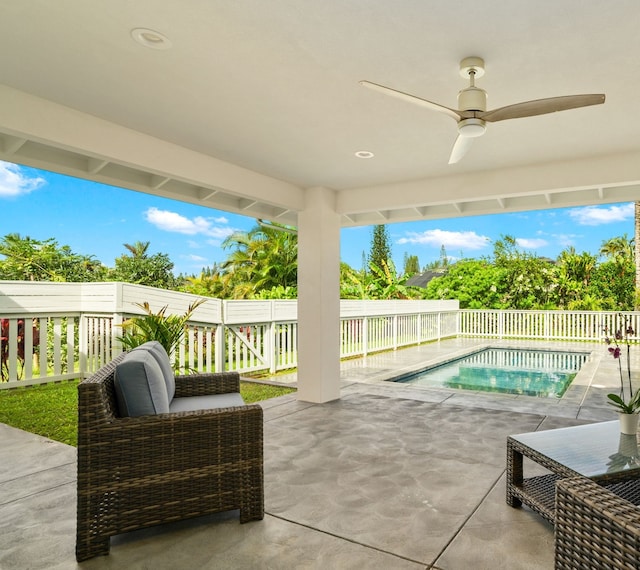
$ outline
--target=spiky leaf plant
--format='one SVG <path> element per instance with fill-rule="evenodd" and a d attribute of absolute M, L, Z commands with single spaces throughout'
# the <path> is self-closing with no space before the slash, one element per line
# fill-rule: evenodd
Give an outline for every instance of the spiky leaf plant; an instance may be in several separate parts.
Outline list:
<path fill-rule="evenodd" d="M 200 299 L 190 304 L 183 315 L 166 315 L 167 306 L 162 307 L 156 314 L 152 311 L 148 302 L 135 304 L 145 311 L 146 315 L 132 317 L 122 322 L 122 335 L 119 339 L 125 349 L 132 349 L 149 341 L 158 341 L 165 349 L 169 355 L 173 355 L 183 340 L 187 324 L 196 308 L 204 303 L 207 299 Z"/>

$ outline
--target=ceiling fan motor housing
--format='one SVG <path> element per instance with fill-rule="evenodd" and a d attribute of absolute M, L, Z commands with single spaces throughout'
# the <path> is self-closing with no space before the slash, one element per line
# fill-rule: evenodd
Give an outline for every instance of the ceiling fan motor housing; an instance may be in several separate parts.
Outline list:
<path fill-rule="evenodd" d="M 487 93 L 482 89 L 474 86 L 470 86 L 462 90 L 458 93 L 458 109 L 466 111 L 486 111 Z"/>
<path fill-rule="evenodd" d="M 487 96 L 485 90 L 471 86 L 460 91 L 458 95 L 458 105 L 460 110 L 469 111 L 486 111 L 486 102 Z M 477 118 L 462 119 L 458 123 L 458 131 L 461 136 L 470 138 L 474 138 L 483 135 L 486 129 L 486 124 L 484 120 Z"/>

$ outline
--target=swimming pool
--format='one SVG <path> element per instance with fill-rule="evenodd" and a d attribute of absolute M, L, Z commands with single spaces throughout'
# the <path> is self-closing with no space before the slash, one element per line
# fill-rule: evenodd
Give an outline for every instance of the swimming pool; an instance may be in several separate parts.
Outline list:
<path fill-rule="evenodd" d="M 489 347 L 457 359 L 394 379 L 394 382 L 426 387 L 441 387 L 552 398 L 560 398 L 564 393 L 590 354 L 586 352 L 554 351 Z"/>

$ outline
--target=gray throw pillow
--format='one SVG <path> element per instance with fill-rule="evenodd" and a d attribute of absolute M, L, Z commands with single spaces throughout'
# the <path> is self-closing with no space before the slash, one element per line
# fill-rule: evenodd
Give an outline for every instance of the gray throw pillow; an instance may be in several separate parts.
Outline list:
<path fill-rule="evenodd" d="M 135 350 L 127 354 L 120 364 L 116 366 L 114 382 L 120 416 L 137 416 L 169 412 L 169 402 L 164 375 L 156 359 L 149 350 Z"/>
<path fill-rule="evenodd" d="M 149 341 L 137 347 L 132 351 L 141 350 L 147 350 L 151 353 L 158 363 L 164 377 L 167 390 L 167 394 L 169 402 L 173 400 L 175 393 L 175 378 L 174 374 L 167 351 L 159 341 Z"/>

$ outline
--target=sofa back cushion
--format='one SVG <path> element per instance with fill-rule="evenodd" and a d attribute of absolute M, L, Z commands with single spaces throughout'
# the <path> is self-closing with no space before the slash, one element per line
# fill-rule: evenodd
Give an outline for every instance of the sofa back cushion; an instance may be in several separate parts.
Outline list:
<path fill-rule="evenodd" d="M 165 381 L 169 403 L 173 400 L 175 393 L 175 376 L 167 352 L 161 343 L 157 341 L 149 341 L 135 348 L 132 352 L 139 350 L 145 350 L 149 351 L 159 364 Z"/>
<path fill-rule="evenodd" d="M 169 412 L 169 401 L 165 379 L 157 359 L 150 350 L 133 350 L 116 366 L 114 383 L 120 416 L 137 416 Z"/>

